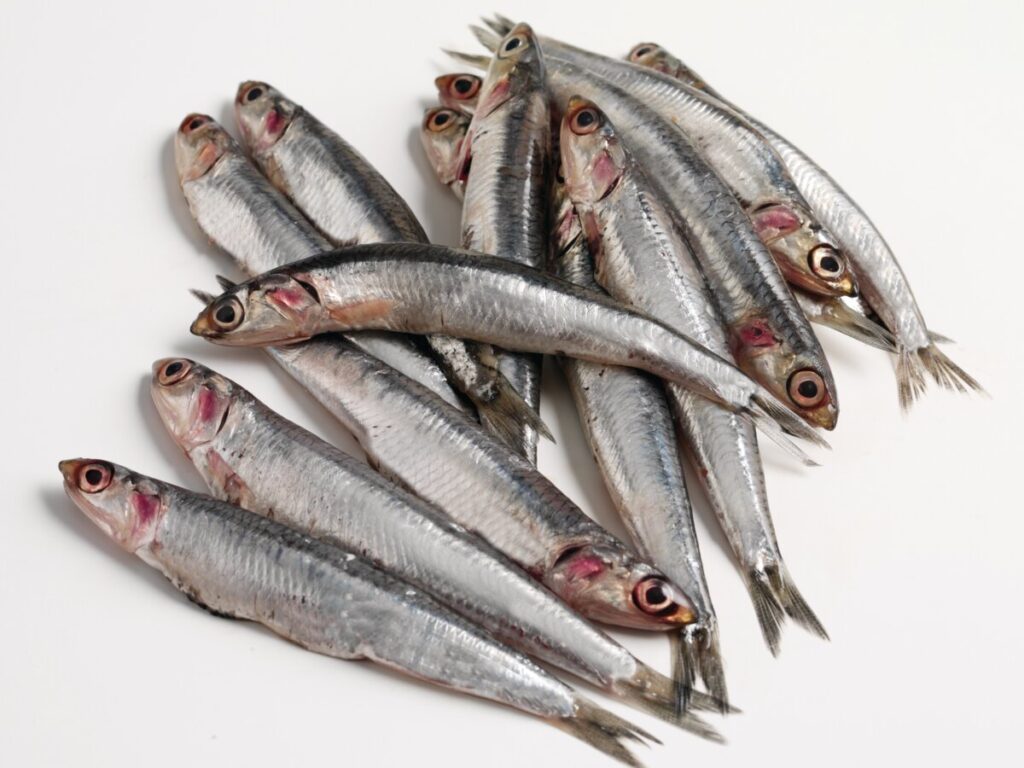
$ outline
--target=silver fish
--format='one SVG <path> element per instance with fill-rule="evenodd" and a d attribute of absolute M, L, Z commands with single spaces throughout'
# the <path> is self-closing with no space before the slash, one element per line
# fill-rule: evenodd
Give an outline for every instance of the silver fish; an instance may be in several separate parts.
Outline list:
<path fill-rule="evenodd" d="M 827 429 L 834 428 L 839 413 L 834 382 L 824 353 L 768 250 L 754 230 L 743 208 L 680 130 L 628 93 L 579 67 L 559 61 L 547 69 L 549 88 L 556 102 L 563 105 L 575 94 L 601 104 L 644 166 L 657 170 L 658 178 L 710 282 L 730 333 L 730 346 L 740 367 L 808 421 Z M 807 392 L 813 384 L 815 391 L 811 397 L 800 391 L 801 384 Z"/>
<path fill-rule="evenodd" d="M 244 156 L 241 149 L 225 130 L 209 116 L 194 113 L 185 117 L 175 136 L 175 159 L 181 187 L 191 213 L 202 231 L 236 260 L 242 270 L 251 275 L 329 250 L 332 246 L 258 171 Z M 351 334 L 350 341 L 433 390 L 453 406 L 462 407 L 460 399 L 451 388 L 443 372 L 411 337 L 392 334 Z"/>
<path fill-rule="evenodd" d="M 257 622 L 308 650 L 342 659 L 367 659 L 438 685 L 502 703 L 543 719 L 631 766 L 639 764 L 621 741 L 654 738 L 587 701 L 524 656 L 508 648 L 416 588 L 376 568 L 358 556 L 237 507 L 133 472 L 107 461 L 76 458 L 60 462 L 66 493 L 87 516 L 119 545 L 165 575 L 190 600 L 219 615 Z"/>
<path fill-rule="evenodd" d="M 266 83 L 250 81 L 240 84 L 235 101 L 236 116 L 243 138 L 260 168 L 335 245 L 375 242 L 428 241 L 425 233 L 406 203 L 362 155 L 300 106 Z M 525 401 L 494 363 L 494 353 L 488 347 L 442 335 L 429 335 L 427 340 L 456 387 L 474 404 L 484 423 L 502 437 L 514 442 L 523 424 L 550 437 L 535 408 Z"/>
<path fill-rule="evenodd" d="M 458 178 L 465 178 L 461 244 L 466 249 L 500 256 L 537 269 L 546 261 L 548 242 L 547 226 L 549 177 L 551 157 L 550 122 L 543 58 L 529 27 L 520 23 L 501 42 L 479 91 L 479 103 L 460 149 Z M 540 356 L 499 351 L 499 367 L 527 403 L 537 411 L 539 404 L 542 360 Z M 517 448 L 532 464 L 536 462 L 537 431 L 524 424 L 515 441 Z M 452 88 L 472 80 L 455 77 Z"/>
<path fill-rule="evenodd" d="M 668 209 L 663 191 L 635 160 L 606 115 L 592 102 L 576 99 L 570 101 L 562 123 L 560 143 L 567 191 L 582 221 L 591 221 L 589 244 L 595 255 L 597 281 L 613 295 L 701 342 L 710 350 L 728 356 L 728 336 L 698 263 Z M 780 622 L 785 613 L 823 638 L 828 636 L 787 575 L 772 527 L 756 435 L 750 425 L 732 413 L 677 386 L 667 384 L 668 397 L 710 501 L 744 574 L 769 648 L 777 653 Z M 644 550 L 684 587 L 703 578 L 692 522 L 673 519 L 663 510 L 647 510 Z M 717 647 L 715 615 L 705 588 L 703 611 L 708 623 L 703 635 L 711 647 Z M 690 579 L 684 581 L 679 571 L 690 572 Z"/>
<path fill-rule="evenodd" d="M 704 95 L 672 77 L 632 63 L 590 52 L 543 36 L 541 41 L 551 69 L 558 69 L 563 62 L 572 64 L 621 88 L 667 121 L 680 128 L 742 204 L 761 239 L 774 255 L 786 279 L 808 290 L 830 296 L 856 294 L 856 284 L 836 241 L 815 217 L 777 154 L 745 118 L 724 105 L 709 103 Z M 492 40 L 484 34 L 481 41 L 487 46 Z M 480 38 L 481 30 L 474 28 Z"/>
<path fill-rule="evenodd" d="M 675 721 L 673 684 L 590 624 L 474 534 L 468 532 L 430 504 L 396 486 L 364 464 L 276 414 L 234 382 L 193 361 L 178 357 L 155 362 L 151 382 L 151 396 L 168 432 L 204 478 L 211 492 L 217 497 L 358 553 L 383 569 L 422 588 L 508 644 L 589 681 L 665 719 Z"/>
<path fill-rule="evenodd" d="M 960 391 L 982 391 L 981 385 L 952 361 L 936 346 L 936 342 L 945 338 L 928 330 L 907 279 L 890 248 L 879 231 L 860 207 L 821 167 L 794 145 L 762 123 L 706 87 L 705 91 L 746 117 L 780 156 L 797 186 L 820 221 L 837 237 L 848 257 L 863 297 L 892 333 L 895 340 L 897 359 L 896 373 L 901 406 L 906 410 L 925 389 L 927 373 L 943 387 Z M 671 55 L 661 47 L 652 45 L 641 63 L 648 66 Z"/>
<path fill-rule="evenodd" d="M 192 332 L 219 344 L 249 346 L 278 345 L 304 340 L 321 333 L 369 329 L 424 333 L 443 331 L 508 349 L 563 355 L 640 368 L 685 386 L 756 421 L 764 431 L 789 449 L 800 452 L 783 432 L 820 444 L 825 444 L 813 429 L 730 363 L 664 325 L 622 306 L 601 294 L 589 292 L 538 271 L 497 258 L 428 244 L 391 243 L 356 246 L 275 269 L 231 288 L 210 303 L 192 324 Z"/>
<path fill-rule="evenodd" d="M 303 383 L 356 438 L 376 469 L 449 514 L 456 522 L 476 532 L 534 576 L 585 617 L 611 624 L 649 630 L 669 630 L 693 621 L 693 608 L 687 596 L 654 568 L 638 560 L 629 549 L 591 520 L 528 461 L 424 388 L 347 344 L 326 342 L 322 336 L 306 344 L 281 348 L 281 358 L 303 372 Z"/>

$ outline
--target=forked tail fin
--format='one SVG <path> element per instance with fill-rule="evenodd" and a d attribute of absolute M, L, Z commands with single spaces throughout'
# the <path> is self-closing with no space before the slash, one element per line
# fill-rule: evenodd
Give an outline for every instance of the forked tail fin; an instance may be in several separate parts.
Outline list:
<path fill-rule="evenodd" d="M 786 616 L 812 633 L 824 639 L 829 639 L 828 634 L 819 620 L 796 588 L 784 566 L 780 563 L 753 569 L 747 575 L 748 587 L 765 641 L 773 655 L 778 655 L 782 623 Z"/>
<path fill-rule="evenodd" d="M 636 726 L 589 701 L 577 695 L 575 699 L 575 711 L 571 716 L 563 718 L 550 718 L 549 722 L 595 748 L 629 766 L 642 766 L 640 762 L 627 747 L 624 741 L 661 743 L 657 739 Z"/>
<path fill-rule="evenodd" d="M 613 688 L 619 698 L 637 708 L 675 725 L 680 725 L 680 687 L 678 681 L 661 674 L 640 662 L 634 677 L 615 681 Z M 722 712 L 737 713 L 739 710 L 703 691 L 690 690 L 688 700 L 689 711 Z M 678 633 L 670 634 L 673 643 L 677 641 Z M 673 658 L 678 654 L 673 645 Z"/>
<path fill-rule="evenodd" d="M 916 350 L 900 347 L 897 352 L 896 372 L 900 404 L 903 410 L 908 410 L 913 403 L 927 388 L 926 374 L 930 375 L 933 380 L 944 388 L 961 392 L 975 391 L 984 393 L 982 386 L 954 362 L 934 344 Z"/>

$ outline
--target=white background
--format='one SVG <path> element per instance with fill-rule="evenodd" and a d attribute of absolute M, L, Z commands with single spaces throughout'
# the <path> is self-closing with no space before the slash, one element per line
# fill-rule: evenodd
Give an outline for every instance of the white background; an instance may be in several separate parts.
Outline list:
<path fill-rule="evenodd" d="M 261 765 L 446 766 L 605 765 L 607 760 L 557 730 L 511 710 L 427 687 L 365 664 L 340 662 L 305 652 L 251 625 L 213 618 L 186 602 L 153 570 L 112 546 L 62 495 L 56 465 L 59 458 L 94 454 L 199 489 L 200 480 L 164 435 L 145 388 L 151 360 L 170 354 L 193 355 L 238 380 L 279 411 L 346 447 L 353 444 L 319 407 L 257 353 L 213 348 L 186 333 L 197 306 L 186 291 L 231 268 L 199 234 L 180 197 L 172 163 L 171 134 L 187 111 L 208 111 L 234 129 L 229 103 L 241 79 L 268 79 L 358 146 L 408 199 L 436 241 L 455 242 L 458 213 L 421 158 L 416 129 L 436 75 L 452 69 L 439 47 L 473 48 L 466 26 L 491 3 L 256 3 L 66 4 L 4 1 L 0 9 L 0 61 L 5 105 L 0 130 L 0 251 L 4 260 L 3 488 L 7 499 L 0 536 L 0 761 L 7 765 Z M 612 703 L 666 743 L 641 755 L 650 766 L 819 765 L 1003 763 L 1016 747 L 1021 693 L 1021 408 L 1020 231 L 1022 15 L 1019 3 L 679 4 L 518 2 L 501 9 L 552 35 L 617 56 L 647 38 L 672 47 L 716 88 L 786 135 L 826 166 L 871 214 L 903 261 L 930 325 L 958 340 L 950 355 L 988 387 L 992 399 L 933 392 L 906 419 L 898 413 L 892 366 L 884 356 L 826 331 L 822 336 L 841 390 L 842 417 L 823 467 L 807 471 L 766 447 L 771 502 L 784 553 L 800 588 L 833 635 L 829 644 L 790 628 L 777 661 L 764 648 L 744 589 L 699 499 L 706 569 L 719 613 L 732 696 L 746 712 L 721 723 L 728 747 L 708 744 Z M 583 507 L 619 532 L 562 382 L 552 369 L 542 410 L 559 443 L 541 448 L 541 468 Z M 622 635 L 645 660 L 667 669 L 665 638 Z"/>

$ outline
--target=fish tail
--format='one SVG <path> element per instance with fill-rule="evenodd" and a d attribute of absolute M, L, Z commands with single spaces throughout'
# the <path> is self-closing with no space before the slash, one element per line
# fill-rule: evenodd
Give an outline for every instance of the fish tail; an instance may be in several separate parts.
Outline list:
<path fill-rule="evenodd" d="M 686 710 L 687 706 L 693 707 L 693 699 L 696 693 L 693 689 L 694 680 L 699 677 L 708 693 L 708 698 L 717 705 L 717 711 L 723 714 L 733 711 L 729 703 L 716 622 L 709 620 L 687 626 L 673 635 L 673 676 L 677 681 L 678 707 L 681 712 Z"/>
<path fill-rule="evenodd" d="M 442 49 L 443 52 L 455 60 L 459 62 L 478 69 L 485 70 L 489 68 L 491 58 L 487 56 L 466 53 L 447 49 Z"/>
<path fill-rule="evenodd" d="M 523 428 L 530 428 L 545 438 L 554 442 L 553 436 L 535 409 L 528 404 L 505 377 L 499 375 L 493 381 L 494 386 L 485 398 L 470 396 L 478 412 L 482 425 L 505 444 L 518 452 L 523 450 Z"/>
<path fill-rule="evenodd" d="M 937 343 L 950 344 L 955 343 L 954 340 L 949 337 L 934 331 L 929 331 L 928 334 L 930 339 L 933 343 Z"/>
<path fill-rule="evenodd" d="M 936 346 L 932 345 L 914 350 L 904 347 L 898 348 L 896 370 L 900 404 L 905 412 L 919 396 L 923 394 L 927 386 L 926 374 L 930 375 L 933 380 L 944 388 L 961 392 L 976 391 L 984 393 L 982 386 L 972 377 L 957 365 Z"/>
<path fill-rule="evenodd" d="M 617 696 L 628 704 L 674 725 L 678 725 L 682 713 L 679 707 L 679 687 L 677 681 L 659 673 L 639 661 L 638 668 L 632 678 L 615 681 L 613 688 Z M 722 712 L 724 711 L 735 712 L 739 711 L 702 691 L 691 690 L 688 703 L 690 711 Z"/>
<path fill-rule="evenodd" d="M 480 44 L 486 49 L 492 53 L 497 50 L 502 39 L 489 29 L 485 29 L 475 24 L 470 26 L 470 29 Z"/>
<path fill-rule="evenodd" d="M 488 24 L 495 32 L 503 36 L 508 34 L 516 25 L 516 23 L 510 19 L 496 12 L 493 16 L 493 24 Z"/>
<path fill-rule="evenodd" d="M 589 701 L 577 695 L 573 714 L 569 717 L 549 719 L 549 722 L 602 752 L 629 766 L 641 766 L 642 764 L 623 742 L 632 741 L 642 743 L 649 741 L 660 743 L 657 739 L 636 726 Z"/>
<path fill-rule="evenodd" d="M 787 616 L 810 632 L 824 639 L 829 639 L 827 632 L 820 621 L 798 591 L 784 566 L 780 562 L 753 568 L 748 575 L 748 586 L 765 641 L 773 655 L 778 655 L 782 623 Z"/>

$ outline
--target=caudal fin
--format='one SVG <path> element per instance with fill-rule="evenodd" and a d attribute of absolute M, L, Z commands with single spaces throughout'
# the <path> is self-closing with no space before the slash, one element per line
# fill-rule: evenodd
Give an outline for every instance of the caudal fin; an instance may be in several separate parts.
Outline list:
<path fill-rule="evenodd" d="M 702 682 L 710 698 L 717 706 L 717 711 L 723 714 L 734 711 L 729 704 L 723 664 L 720 651 L 716 622 L 699 622 L 686 627 L 672 637 L 673 651 L 672 655 L 673 673 L 678 693 L 678 709 L 684 712 L 688 707 L 694 708 L 695 697 L 698 693 L 692 688 L 698 679 Z"/>
<path fill-rule="evenodd" d="M 913 403 L 925 390 L 927 386 L 926 374 L 930 375 L 933 380 L 944 388 L 961 392 L 975 391 L 984 393 L 984 389 L 977 381 L 957 365 L 936 346 L 932 345 L 914 350 L 902 347 L 897 352 L 896 372 L 900 404 L 904 410 L 908 410 Z"/>
<path fill-rule="evenodd" d="M 680 723 L 681 711 L 679 707 L 679 686 L 677 681 L 663 675 L 640 662 L 633 677 L 616 681 L 613 687 L 614 693 L 626 703 L 674 725 L 681 725 L 685 728 L 685 723 Z M 689 710 L 694 711 L 721 712 L 736 712 L 740 711 L 704 692 L 693 690 L 689 696 Z"/>
<path fill-rule="evenodd" d="M 629 766 L 638 766 L 642 765 L 623 742 L 627 741 L 661 743 L 657 739 L 636 726 L 589 701 L 577 695 L 575 699 L 575 711 L 571 716 L 563 718 L 551 718 L 549 722 L 599 750 Z"/>
<path fill-rule="evenodd" d="M 485 29 L 477 25 L 470 25 L 470 29 L 478 41 L 484 48 L 493 53 L 497 48 L 501 41 L 501 36 L 499 36 L 489 29 Z"/>
<path fill-rule="evenodd" d="M 748 587 L 765 641 L 773 655 L 778 655 L 782 623 L 787 616 L 810 632 L 824 639 L 829 639 L 826 630 L 796 588 L 784 566 L 780 564 L 773 564 L 751 570 L 747 577 Z"/>
<path fill-rule="evenodd" d="M 524 429 L 532 429 L 538 434 L 554 442 L 553 436 L 538 414 L 519 394 L 505 377 L 498 374 L 486 398 L 470 396 L 480 417 L 481 424 L 504 443 L 518 453 L 522 453 L 527 442 L 524 438 Z"/>

